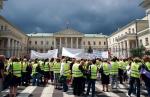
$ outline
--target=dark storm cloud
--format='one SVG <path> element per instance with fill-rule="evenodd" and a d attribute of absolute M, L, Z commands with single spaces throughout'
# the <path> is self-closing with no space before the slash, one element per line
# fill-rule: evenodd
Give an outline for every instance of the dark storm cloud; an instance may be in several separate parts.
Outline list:
<path fill-rule="evenodd" d="M 36 32 L 34 31 L 41 32 L 55 32 L 66 28 L 67 23 L 69 27 L 81 32 L 88 33 L 102 33 L 109 34 L 116 30 L 117 28 L 122 26 L 138 18 L 142 18 L 145 14 L 144 9 L 142 9 L 138 4 L 142 1 L 140 0 L 7 0 L 9 1 L 5 2 L 4 8 L 2 12 L 3 17 L 4 16 L 10 21 L 17 26 L 22 30 L 27 33 Z"/>

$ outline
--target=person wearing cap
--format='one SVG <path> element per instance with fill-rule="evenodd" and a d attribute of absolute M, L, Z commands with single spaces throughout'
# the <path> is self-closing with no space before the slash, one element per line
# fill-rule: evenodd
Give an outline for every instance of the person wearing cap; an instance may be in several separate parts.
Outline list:
<path fill-rule="evenodd" d="M 142 65 L 141 61 L 137 56 L 135 59 L 134 57 L 134 62 L 131 63 L 131 71 L 129 85 L 128 96 L 131 96 L 131 93 L 135 91 L 133 91 L 134 89 L 134 85 L 136 88 L 135 87 L 136 91 L 136 96 L 139 97 L 140 97 L 140 66 Z"/>

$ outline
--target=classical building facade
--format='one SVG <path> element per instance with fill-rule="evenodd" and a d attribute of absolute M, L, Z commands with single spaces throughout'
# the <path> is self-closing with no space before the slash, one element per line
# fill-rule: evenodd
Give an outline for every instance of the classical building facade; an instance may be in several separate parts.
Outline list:
<path fill-rule="evenodd" d="M 149 27 L 147 17 L 142 18 L 144 19 L 138 19 L 134 21 L 133 21 L 125 26 L 119 29 L 115 32 L 111 34 L 108 38 L 108 47 L 112 57 L 113 56 L 121 57 L 123 58 L 132 56 L 130 52 L 133 48 L 137 48 L 141 46 L 142 45 L 146 47 L 148 50 L 149 48 L 149 41 L 150 43 L 149 39 L 150 37 L 146 35 L 148 34 L 146 33 L 149 33 Z"/>
<path fill-rule="evenodd" d="M 76 31 L 72 29 L 66 29 L 59 32 L 51 33 L 35 33 L 27 34 L 29 37 L 29 49 L 35 50 L 41 52 L 46 52 L 51 49 L 58 48 L 61 53 L 61 51 L 62 47 L 71 48 L 82 48 L 86 50 L 87 50 L 91 45 L 92 49 L 97 50 L 103 50 L 101 51 L 107 50 L 107 37 L 106 35 L 98 34 L 84 34 L 80 32 Z"/>
<path fill-rule="evenodd" d="M 9 22 L 4 18 L 1 15 L 0 17 L 0 54 L 2 54 L 6 56 L 7 57 L 15 56 L 19 57 L 23 55 L 27 54 L 27 50 L 28 36 L 24 33 L 22 32 Z"/>

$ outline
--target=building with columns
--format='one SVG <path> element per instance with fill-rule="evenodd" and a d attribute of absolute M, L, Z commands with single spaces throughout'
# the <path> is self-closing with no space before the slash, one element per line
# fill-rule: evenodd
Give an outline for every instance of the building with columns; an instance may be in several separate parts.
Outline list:
<path fill-rule="evenodd" d="M 7 57 L 15 56 L 19 57 L 23 55 L 27 54 L 27 46 L 28 36 L 17 28 L 4 18 L 1 15 L 0 17 L 0 54 L 2 54 L 6 56 Z"/>
<path fill-rule="evenodd" d="M 119 29 L 115 32 L 111 34 L 108 38 L 108 47 L 112 57 L 113 56 L 121 57 L 123 58 L 132 56 L 130 52 L 133 48 L 137 48 L 141 46 L 142 45 L 146 47 L 148 49 L 150 49 L 149 44 L 150 41 L 149 40 L 150 37 L 146 36 L 145 37 L 145 33 L 149 28 L 147 17 L 148 16 L 144 17 L 145 18 L 135 20 L 130 23 Z"/>
<path fill-rule="evenodd" d="M 46 52 L 51 49 L 54 48 L 58 48 L 60 53 L 61 53 L 61 51 L 62 47 L 71 48 L 85 48 L 83 49 L 88 50 L 89 46 L 90 46 L 95 50 L 99 50 L 103 51 L 107 50 L 107 38 L 108 36 L 101 34 L 85 34 L 72 29 L 66 29 L 58 32 L 52 33 L 35 33 L 27 34 L 29 37 L 29 47 L 30 51 L 31 49 L 41 52 Z"/>

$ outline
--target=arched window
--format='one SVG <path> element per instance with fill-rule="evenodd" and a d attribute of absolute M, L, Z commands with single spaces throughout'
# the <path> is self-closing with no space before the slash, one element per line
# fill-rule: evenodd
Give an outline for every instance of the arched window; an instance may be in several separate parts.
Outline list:
<path fill-rule="evenodd" d="M 90 42 L 91 41 L 88 41 L 88 45 L 91 45 Z"/>
<path fill-rule="evenodd" d="M 93 45 L 96 45 L 96 42 L 94 40 Z"/>

